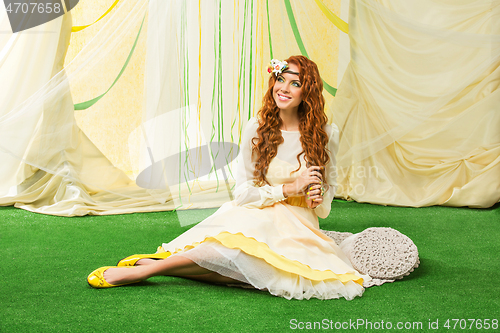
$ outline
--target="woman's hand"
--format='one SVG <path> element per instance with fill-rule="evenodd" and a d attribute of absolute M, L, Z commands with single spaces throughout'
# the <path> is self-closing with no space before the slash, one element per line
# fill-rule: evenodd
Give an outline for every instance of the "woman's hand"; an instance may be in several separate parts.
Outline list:
<path fill-rule="evenodd" d="M 302 172 L 298 178 L 292 183 L 288 184 L 285 184 L 283 190 L 286 197 L 296 195 L 305 194 L 310 186 L 308 185 L 315 184 L 321 184 L 322 180 L 322 176 L 319 170 L 323 168 L 319 166 L 311 166 Z"/>
<path fill-rule="evenodd" d="M 315 185 L 309 187 L 305 195 L 306 197 L 306 202 L 309 208 L 313 209 L 315 208 L 323 202 L 323 197 L 321 193 L 322 184 L 313 184 Z"/>

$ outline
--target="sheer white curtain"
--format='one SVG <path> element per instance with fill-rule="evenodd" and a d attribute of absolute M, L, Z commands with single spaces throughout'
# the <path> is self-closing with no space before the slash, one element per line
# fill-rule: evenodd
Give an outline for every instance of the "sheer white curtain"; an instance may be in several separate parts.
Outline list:
<path fill-rule="evenodd" d="M 103 20 L 97 32 L 85 40 L 77 55 L 62 68 L 70 39 L 71 13 L 22 33 L 12 34 L 3 4 L 0 11 L 0 205 L 12 205 L 37 212 L 60 215 L 111 214 L 179 209 L 215 207 L 230 199 L 234 181 L 233 169 L 242 131 L 248 119 L 258 111 L 268 75 L 265 69 L 270 57 L 283 58 L 293 54 L 307 53 L 318 64 L 323 78 L 331 87 L 323 93 L 334 106 L 327 113 L 341 131 L 337 196 L 364 202 L 391 205 L 420 206 L 440 204 L 456 206 L 488 207 L 499 200 L 499 95 L 499 3 L 483 1 L 433 1 L 403 2 L 392 0 L 351 0 L 349 27 L 351 59 L 335 98 L 332 93 L 337 81 L 339 31 L 318 4 L 328 5 L 330 11 L 339 14 L 340 1 L 207 1 L 124 0 Z M 91 101 L 102 95 L 96 104 L 75 112 L 73 105 Z"/>
<path fill-rule="evenodd" d="M 360 0 L 351 2 L 349 25 L 351 59 L 332 108 L 333 120 L 341 130 L 339 158 L 339 196 L 359 201 L 388 205 L 415 206 L 442 205 L 480 207 L 490 207 L 500 200 L 500 114 L 497 109 L 500 104 L 500 4 L 496 1 L 430 1 L 406 2 L 387 0 Z"/>
<path fill-rule="evenodd" d="M 231 167 L 238 153 L 238 146 L 242 129 L 254 111 L 254 79 L 251 74 L 257 57 L 252 45 L 253 38 L 252 27 L 256 25 L 252 20 L 253 7 L 241 5 L 237 2 L 211 1 L 150 1 L 150 9 L 146 65 L 146 105 L 143 124 L 138 130 L 142 133 L 136 136 L 143 141 L 141 167 L 142 172 L 137 181 L 139 185 L 149 188 L 167 188 L 173 192 L 182 194 L 172 196 L 177 207 L 187 200 L 202 206 L 212 207 L 217 192 L 219 204 L 232 199 L 231 188 L 235 185 Z M 189 199 L 195 192 L 207 192 L 206 196 Z"/>
<path fill-rule="evenodd" d="M 123 0 L 99 31 L 63 70 L 63 66 L 71 29 L 70 13 L 40 26 L 1 39 L 2 47 L 0 91 L 2 102 L 0 116 L 0 205 L 12 205 L 37 212 L 67 216 L 91 214 L 111 214 L 178 209 L 216 207 L 231 199 L 231 188 L 235 185 L 230 166 L 238 152 L 239 136 L 253 110 L 255 82 L 252 73 L 258 57 L 253 39 L 257 18 L 251 15 L 254 8 L 248 3 L 225 5 L 220 1 L 157 1 Z M 138 164 L 132 175 L 120 169 L 96 146 L 100 140 L 92 129 L 84 134 L 75 119 L 73 93 L 97 86 L 105 96 L 97 103 L 119 104 L 127 92 L 119 91 L 120 66 L 125 72 L 128 58 L 116 50 L 125 45 L 130 58 L 142 50 L 137 49 L 141 37 L 147 39 L 146 64 L 140 79 L 144 80 L 144 99 L 139 110 L 116 109 L 116 117 L 107 121 L 108 127 L 123 121 L 122 131 L 107 136 L 107 143 L 121 148 L 128 145 L 130 154 L 121 157 Z M 103 128 L 97 113 L 100 109 L 91 107 L 77 111 L 79 116 L 86 113 L 97 119 L 96 128 Z M 127 112 L 140 112 L 143 121 L 137 126 L 130 126 Z M 115 73 L 117 85 L 113 83 L 114 77 L 103 77 L 102 72 L 117 65 L 117 61 L 122 62 Z M 98 96 L 89 94 L 77 93 L 78 103 Z"/>

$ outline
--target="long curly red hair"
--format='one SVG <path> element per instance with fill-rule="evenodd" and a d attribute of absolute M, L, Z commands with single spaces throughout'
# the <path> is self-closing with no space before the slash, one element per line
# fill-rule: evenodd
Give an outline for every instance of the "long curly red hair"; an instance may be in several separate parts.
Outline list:
<path fill-rule="evenodd" d="M 305 154 L 305 161 L 310 165 L 325 166 L 329 160 L 327 151 L 328 136 L 323 127 L 327 122 L 327 117 L 324 111 L 323 83 L 316 64 L 304 56 L 292 56 L 284 61 L 297 65 L 299 69 L 299 79 L 302 84 L 302 101 L 298 109 L 300 140 L 303 150 L 297 157 L 300 166 L 293 172 L 298 171 L 301 167 L 300 155 Z M 263 106 L 258 112 L 257 116 L 259 123 L 257 131 L 258 138 L 252 138 L 252 154 L 256 164 L 254 174 L 255 185 L 260 186 L 269 183 L 266 176 L 270 162 L 277 154 L 278 147 L 284 140 L 281 133 L 282 121 L 279 115 L 280 110 L 277 106 L 273 97 L 273 90 L 277 77 L 272 73 L 269 80 L 269 87 L 263 99 Z M 321 172 L 324 180 L 324 168 Z"/>

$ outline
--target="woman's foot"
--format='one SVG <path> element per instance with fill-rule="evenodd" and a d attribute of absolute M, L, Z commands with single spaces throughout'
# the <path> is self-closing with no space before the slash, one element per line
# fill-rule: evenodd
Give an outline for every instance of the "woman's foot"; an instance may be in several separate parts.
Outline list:
<path fill-rule="evenodd" d="M 117 266 L 121 267 L 126 266 L 138 266 L 138 261 L 141 261 L 140 265 L 148 265 L 154 263 L 154 261 L 165 259 L 171 256 L 171 253 L 166 251 L 162 251 L 164 252 L 158 252 L 154 254 L 137 254 L 129 256 L 125 258 L 124 258 L 117 263 Z M 144 261 L 142 261 L 144 259 L 153 259 L 153 261 L 148 260 Z"/>
<path fill-rule="evenodd" d="M 157 259 L 144 258 L 137 261 L 134 266 L 148 265 L 157 262 Z"/>
<path fill-rule="evenodd" d="M 118 285 L 125 284 L 137 281 L 142 280 L 141 275 L 138 269 L 131 267 L 112 267 L 104 271 L 103 276 L 106 282 L 112 285 Z"/>

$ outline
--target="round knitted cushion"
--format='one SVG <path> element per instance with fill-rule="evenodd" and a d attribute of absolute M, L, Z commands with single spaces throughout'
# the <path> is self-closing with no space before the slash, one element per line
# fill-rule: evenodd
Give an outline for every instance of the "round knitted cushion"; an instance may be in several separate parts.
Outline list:
<path fill-rule="evenodd" d="M 337 245 L 340 245 L 344 239 L 354 234 L 347 232 L 341 232 L 333 231 L 321 230 L 321 232 L 335 241 Z"/>
<path fill-rule="evenodd" d="M 377 228 L 369 228 L 360 233 L 354 235 L 342 245 L 344 251 L 349 258 L 354 268 L 361 273 L 368 275 L 374 279 L 389 280 L 400 279 L 410 274 L 419 264 L 418 249 L 411 239 L 396 230 L 389 228 L 375 227 Z"/>

